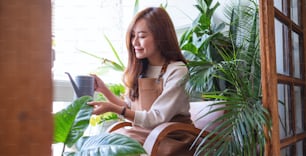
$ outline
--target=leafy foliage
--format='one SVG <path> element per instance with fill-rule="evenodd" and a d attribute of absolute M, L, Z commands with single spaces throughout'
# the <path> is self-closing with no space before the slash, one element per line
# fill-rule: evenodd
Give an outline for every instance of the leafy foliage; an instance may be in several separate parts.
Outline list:
<path fill-rule="evenodd" d="M 120 118 L 119 117 L 116 113 L 111 112 L 108 112 L 104 113 L 100 115 L 93 115 L 90 119 L 90 124 L 91 126 L 95 126 L 102 123 L 106 121 L 112 120 L 116 120 Z"/>
<path fill-rule="evenodd" d="M 217 71 L 213 67 L 214 64 L 220 63 L 222 59 L 219 53 L 220 50 L 226 50 L 227 52 L 231 52 L 232 46 L 229 39 L 225 35 L 221 33 L 225 26 L 224 22 L 218 25 L 212 23 L 212 16 L 215 11 L 220 4 L 218 2 L 211 8 L 212 0 L 197 0 L 198 4 L 194 6 L 198 9 L 199 13 L 200 12 L 197 18 L 193 22 L 190 28 L 186 31 L 185 31 L 180 39 L 180 46 L 186 59 L 187 59 L 188 63 L 187 65 L 189 69 L 189 80 L 186 86 L 186 91 L 192 95 L 197 95 L 204 92 L 211 91 L 219 90 L 223 90 L 225 87 L 222 80 L 214 78 L 213 76 Z"/>
<path fill-rule="evenodd" d="M 89 122 L 92 112 L 93 107 L 86 104 L 93 99 L 89 96 L 83 96 L 73 102 L 64 109 L 54 114 L 54 134 L 53 143 L 63 143 L 69 147 L 75 146 L 77 151 L 69 152 L 65 152 L 64 155 L 74 156 L 83 155 L 102 155 L 113 156 L 138 155 L 143 154 L 146 152 L 141 145 L 136 141 L 128 137 L 118 134 L 102 133 L 98 135 L 90 136 L 83 136 L 84 133 L 89 124 Z M 105 118 L 113 118 L 113 113 L 105 114 Z"/>
<path fill-rule="evenodd" d="M 232 3 L 227 7 L 226 14 L 230 21 L 229 23 L 222 23 L 218 25 L 211 24 L 211 17 L 218 4 L 211 8 L 212 0 L 198 0 L 196 7 L 200 12 L 199 16 L 194 22 L 190 29 L 185 32 L 181 39 L 180 44 L 188 61 L 188 67 L 190 74 L 190 78 L 186 88 L 189 93 L 199 95 L 204 99 L 217 101 L 214 105 L 220 105 L 224 106 L 212 110 L 202 117 L 207 115 L 216 111 L 222 111 L 227 112 L 222 116 L 217 118 L 208 125 L 220 123 L 209 135 L 201 139 L 197 139 L 201 143 L 192 145 L 197 148 L 195 155 L 263 155 L 264 151 L 264 146 L 269 138 L 271 130 L 271 120 L 269 112 L 262 106 L 261 87 L 260 62 L 258 16 L 258 5 L 254 0 L 249 0 L 247 5 L 242 5 L 239 0 L 238 3 Z M 221 33 L 226 26 L 228 26 L 228 31 Z M 202 128 L 203 133 L 207 128 Z M 268 133 L 264 133 L 266 129 Z"/>
<path fill-rule="evenodd" d="M 125 136 L 120 134 L 113 134 L 103 133 L 101 134 L 96 136 L 90 137 L 84 137 L 79 140 L 76 144 L 76 147 L 77 151 L 75 152 L 66 152 L 65 155 L 70 156 L 82 156 L 80 155 L 93 156 L 99 155 L 104 156 L 135 156 L 146 153 L 141 144 L 140 143 Z"/>
<path fill-rule="evenodd" d="M 95 126 L 104 122 L 105 121 L 114 120 L 118 120 L 119 118 L 119 116 L 115 113 L 111 112 L 107 112 L 99 115 L 93 115 L 90 120 L 90 124 L 91 126 Z M 121 97 L 125 92 L 125 87 L 121 84 L 107 84 L 107 85 L 111 92 L 115 94 L 116 96 Z M 95 101 L 106 101 L 106 100 L 105 96 L 101 93 L 97 93 L 97 96 L 95 97 Z"/>
<path fill-rule="evenodd" d="M 56 143 L 61 143 L 67 144 L 69 148 L 70 147 L 82 136 L 85 130 L 89 124 L 89 120 L 92 113 L 92 107 L 86 104 L 93 99 L 89 96 L 83 96 L 72 103 L 66 108 L 54 114 L 54 135 L 53 142 Z"/>

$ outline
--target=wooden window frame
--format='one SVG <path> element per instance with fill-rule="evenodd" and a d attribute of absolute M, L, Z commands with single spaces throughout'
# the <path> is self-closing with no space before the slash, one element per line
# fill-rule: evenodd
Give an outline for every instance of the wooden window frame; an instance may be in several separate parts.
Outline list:
<path fill-rule="evenodd" d="M 295 82 L 289 85 L 293 86 L 296 85 L 301 85 L 303 92 L 305 98 L 306 96 L 305 79 L 306 67 L 305 63 L 306 59 L 305 53 L 306 41 L 306 16 L 302 17 L 300 23 L 301 27 L 293 23 L 292 25 L 290 21 L 286 21 L 287 17 L 282 19 L 283 14 L 281 12 L 274 8 L 274 0 L 259 0 L 260 6 L 260 33 L 261 65 L 262 86 L 263 98 L 263 103 L 266 108 L 271 112 L 271 116 L 273 125 L 273 130 L 271 135 L 271 139 L 266 146 L 265 156 L 276 155 L 280 155 L 281 148 L 288 146 L 302 139 L 306 139 L 306 133 L 299 134 L 287 139 L 283 139 L 280 141 L 279 121 L 277 86 L 279 82 L 286 84 L 292 80 Z M 304 62 L 299 62 L 304 65 L 301 70 L 302 74 L 302 80 L 292 78 L 285 76 L 281 74 L 277 74 L 276 67 L 275 29 L 274 22 L 275 17 L 280 18 L 284 22 L 289 23 L 289 31 L 293 30 L 298 33 L 303 33 L 303 53 L 304 55 L 302 61 Z M 300 11 L 302 15 L 306 15 L 306 1 L 300 0 L 301 5 L 302 7 Z M 288 42 L 291 42 L 291 34 L 288 37 Z M 287 1 L 287 6 L 290 6 L 290 1 Z M 304 107 L 306 107 L 305 104 L 306 99 L 302 99 L 304 100 Z M 291 17 L 290 16 L 290 11 L 288 12 L 287 16 Z M 306 117 L 306 113 L 304 113 L 304 120 Z M 293 56 L 289 55 L 291 60 Z M 291 92 L 293 91 L 293 87 L 291 87 Z M 305 119 L 304 121 L 304 128 L 305 130 Z M 306 144 L 304 140 L 304 149 Z M 289 67 L 292 68 L 292 63 Z M 289 8 L 285 8 L 286 11 Z M 294 71 L 290 69 L 290 72 Z M 292 75 L 292 73 L 288 74 Z"/>

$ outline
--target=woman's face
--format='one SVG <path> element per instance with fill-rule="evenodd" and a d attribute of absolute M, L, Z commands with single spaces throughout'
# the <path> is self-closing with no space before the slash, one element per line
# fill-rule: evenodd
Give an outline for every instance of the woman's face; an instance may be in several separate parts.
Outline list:
<path fill-rule="evenodd" d="M 146 58 L 150 61 L 148 62 L 154 62 L 158 61 L 159 58 L 160 60 L 160 51 L 157 49 L 152 32 L 149 29 L 145 20 L 141 19 L 137 21 L 133 29 L 132 34 L 131 42 L 133 46 L 135 53 L 137 59 L 141 59 Z"/>

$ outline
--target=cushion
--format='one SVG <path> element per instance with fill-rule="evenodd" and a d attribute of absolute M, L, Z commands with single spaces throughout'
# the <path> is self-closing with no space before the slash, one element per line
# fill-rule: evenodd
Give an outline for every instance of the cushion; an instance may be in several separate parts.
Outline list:
<path fill-rule="evenodd" d="M 208 123 L 221 116 L 224 114 L 224 111 L 219 111 L 211 113 L 210 114 L 203 117 L 205 114 L 213 109 L 220 107 L 224 106 L 223 105 L 209 106 L 210 105 L 216 102 L 214 101 L 201 101 L 197 102 L 191 102 L 190 105 L 191 120 L 192 120 L 196 128 L 203 129 Z M 218 124 L 213 124 L 215 125 L 212 125 L 205 130 L 210 131 L 215 128 Z"/>

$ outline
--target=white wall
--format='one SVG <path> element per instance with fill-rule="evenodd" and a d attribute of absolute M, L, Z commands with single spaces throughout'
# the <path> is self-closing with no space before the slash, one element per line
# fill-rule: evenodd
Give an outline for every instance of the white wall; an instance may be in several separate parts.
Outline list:
<path fill-rule="evenodd" d="M 54 101 L 72 101 L 74 93 L 67 76 L 64 72 L 69 72 L 73 75 L 87 74 L 91 72 L 95 72 L 96 68 L 100 66 L 101 61 L 79 52 L 78 49 L 92 53 L 100 57 L 104 57 L 115 61 L 115 58 L 110 47 L 103 36 L 105 34 L 109 38 L 116 49 L 119 53 L 124 62 L 126 60 L 125 45 L 125 31 L 133 15 L 134 1 L 118 0 L 89 0 L 85 1 L 81 0 L 53 0 L 53 20 L 52 24 L 55 55 L 54 68 L 53 66 L 54 84 Z M 179 32 L 189 25 L 198 13 L 193 5 L 196 1 L 176 0 L 168 0 L 167 10 Z M 165 4 L 166 0 L 147 0 L 145 1 L 139 1 L 139 11 L 140 10 L 148 6 L 158 6 L 161 4 Z M 104 81 L 109 82 L 116 82 L 121 81 L 121 75 L 115 72 L 116 76 L 110 76 L 101 75 Z"/>
<path fill-rule="evenodd" d="M 81 74 L 87 74 L 91 72 L 95 72 L 96 68 L 100 66 L 101 61 L 79 52 L 78 49 L 84 50 L 100 57 L 104 57 L 113 60 L 115 60 L 110 48 L 103 36 L 104 34 L 108 36 L 116 49 L 120 53 L 120 57 L 126 60 L 125 45 L 125 30 L 133 15 L 133 11 L 134 1 L 118 0 L 53 0 L 53 22 L 52 26 L 54 38 L 55 61 L 53 69 L 54 81 L 54 101 L 72 101 L 74 93 L 67 76 L 64 72 L 69 72 L 74 76 Z M 178 35 L 184 31 L 198 15 L 198 10 L 195 8 L 196 0 L 168 0 L 167 9 L 172 19 L 177 30 Z M 228 4 L 228 0 L 219 0 L 221 4 L 217 10 L 214 18 L 216 22 L 227 19 L 224 16 L 223 10 Z M 139 9 L 140 10 L 148 6 L 158 6 L 161 4 L 165 5 L 167 1 L 165 0 L 140 0 Z M 108 72 L 107 76 L 101 75 L 102 79 L 108 83 L 121 81 L 121 76 L 118 72 L 115 76 L 110 76 Z"/>

